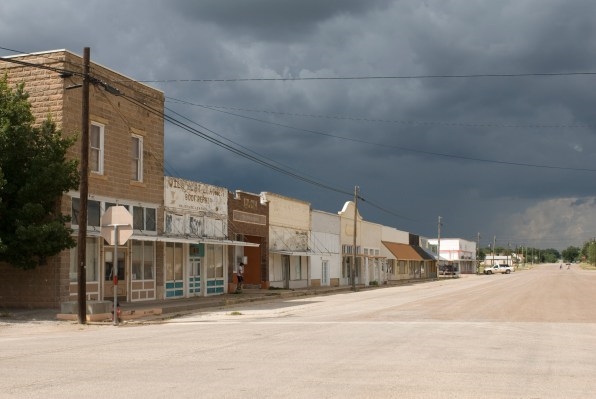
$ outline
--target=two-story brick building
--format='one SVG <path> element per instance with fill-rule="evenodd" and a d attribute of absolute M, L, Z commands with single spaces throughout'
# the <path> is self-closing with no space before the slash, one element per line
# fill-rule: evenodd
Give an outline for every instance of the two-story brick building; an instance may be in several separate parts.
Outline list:
<path fill-rule="evenodd" d="M 129 301 L 158 298 L 162 295 L 159 287 L 163 287 L 163 273 L 158 273 L 163 259 L 163 243 L 157 242 L 156 238 L 163 224 L 164 123 L 160 115 L 163 111 L 164 97 L 163 93 L 92 62 L 89 71 L 95 82 L 105 82 L 123 95 L 117 96 L 106 91 L 105 85 L 93 84 L 90 88 L 90 132 L 88 212 L 86 254 L 86 295 L 89 300 L 112 299 L 114 286 L 110 274 L 115 260 L 119 265 L 118 297 Z M 83 59 L 65 49 L 9 58 L 14 60 L 25 61 L 25 65 L 0 60 L 0 73 L 7 75 L 9 84 L 24 83 L 29 94 L 33 113 L 38 123 L 49 116 L 66 137 L 81 133 L 82 91 L 80 87 Z M 0 306 L 59 307 L 62 302 L 75 300 L 77 295 L 77 247 L 64 251 L 31 271 L 23 271 L 6 264 L 0 264 Z M 134 234 L 126 244 L 118 248 L 118 259 L 114 260 L 114 247 L 108 246 L 99 235 L 101 217 L 107 208 L 113 204 L 124 205 L 133 216 Z M 73 236 L 78 236 L 79 192 L 74 190 L 61 197 L 61 211 L 72 216 Z M 80 159 L 80 138 L 71 149 L 69 156 Z M 147 105 L 141 107 L 135 100 Z"/>

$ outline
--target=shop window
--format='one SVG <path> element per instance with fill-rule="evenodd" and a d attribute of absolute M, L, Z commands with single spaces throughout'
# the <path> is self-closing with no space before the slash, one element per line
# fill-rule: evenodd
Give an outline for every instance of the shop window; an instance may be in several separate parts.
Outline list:
<path fill-rule="evenodd" d="M 152 280 L 154 275 L 155 254 L 154 249 L 154 242 L 140 241 L 132 240 L 132 280 Z"/>
<path fill-rule="evenodd" d="M 100 202 L 91 200 L 87 200 L 87 226 L 100 227 L 101 204 Z M 71 205 L 71 225 L 79 225 L 80 203 L 80 198 L 72 198 Z"/>

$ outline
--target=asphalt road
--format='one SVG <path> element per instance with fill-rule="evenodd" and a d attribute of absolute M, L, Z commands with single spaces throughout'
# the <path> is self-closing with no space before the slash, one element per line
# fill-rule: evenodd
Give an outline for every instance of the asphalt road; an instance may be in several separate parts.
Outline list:
<path fill-rule="evenodd" d="M 151 398 L 555 398 L 594 398 L 596 392 L 596 272 L 583 271 L 572 266 L 572 270 L 559 270 L 558 265 L 546 265 L 508 275 L 474 276 L 415 285 L 264 303 L 255 303 L 222 310 L 206 311 L 157 324 L 126 326 L 82 326 L 66 322 L 0 323 L 0 398 L 78 398 L 82 397 Z"/>

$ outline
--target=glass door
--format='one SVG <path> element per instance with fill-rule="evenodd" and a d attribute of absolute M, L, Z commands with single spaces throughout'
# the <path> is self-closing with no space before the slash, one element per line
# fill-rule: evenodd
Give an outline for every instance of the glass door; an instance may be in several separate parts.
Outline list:
<path fill-rule="evenodd" d="M 183 265 L 183 248 L 181 243 L 167 243 L 165 251 L 165 297 L 167 298 L 184 297 Z"/>
<path fill-rule="evenodd" d="M 201 296 L 201 258 L 190 258 L 189 263 L 189 274 L 188 279 L 189 295 L 194 296 Z"/>
<path fill-rule="evenodd" d="M 119 247 L 117 252 L 118 260 L 117 264 L 118 266 L 117 277 L 116 282 L 113 275 L 114 255 L 114 247 L 105 247 L 104 254 L 104 277 L 103 298 L 106 300 L 113 300 L 114 296 L 114 290 L 116 285 L 118 292 L 117 291 L 118 301 L 122 302 L 127 300 L 127 289 L 129 282 L 127 279 L 128 274 L 127 271 L 127 266 L 126 262 L 128 251 L 126 247 Z"/>

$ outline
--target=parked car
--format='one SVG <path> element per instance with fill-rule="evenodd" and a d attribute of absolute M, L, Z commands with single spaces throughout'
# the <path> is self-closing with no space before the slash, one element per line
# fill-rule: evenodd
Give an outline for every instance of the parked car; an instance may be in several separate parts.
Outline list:
<path fill-rule="evenodd" d="M 514 271 L 514 270 L 513 266 L 510 266 L 506 264 L 497 264 L 492 266 L 488 266 L 484 268 L 484 274 L 490 274 L 503 273 L 508 274 Z"/>

